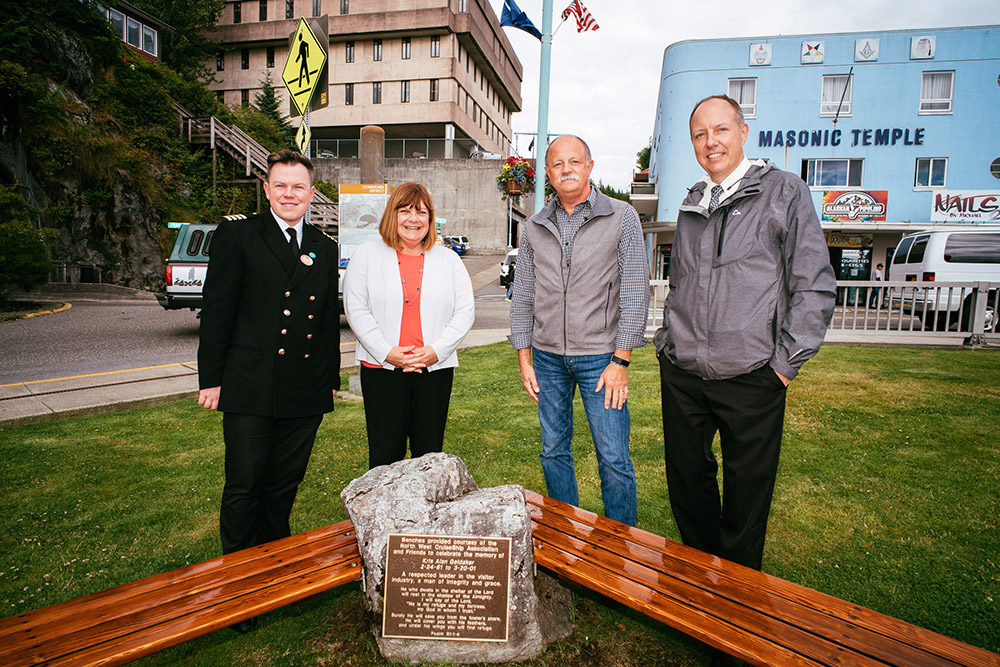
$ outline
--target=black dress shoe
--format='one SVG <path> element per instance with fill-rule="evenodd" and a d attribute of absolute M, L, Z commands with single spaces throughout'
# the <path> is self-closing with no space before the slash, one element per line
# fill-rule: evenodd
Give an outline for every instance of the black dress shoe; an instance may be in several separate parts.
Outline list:
<path fill-rule="evenodd" d="M 251 618 L 241 621 L 231 626 L 232 629 L 241 634 L 248 633 L 256 627 L 258 623 L 258 617 L 251 617 Z"/>

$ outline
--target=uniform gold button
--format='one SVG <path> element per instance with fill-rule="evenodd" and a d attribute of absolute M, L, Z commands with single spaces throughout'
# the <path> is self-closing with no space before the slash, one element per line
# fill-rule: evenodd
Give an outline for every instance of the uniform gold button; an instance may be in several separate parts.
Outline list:
<path fill-rule="evenodd" d="M 291 314 L 290 310 L 286 309 L 282 311 L 285 316 L 290 316 Z"/>
<path fill-rule="evenodd" d="M 308 315 L 308 319 L 310 320 L 314 319 L 314 315 L 313 314 L 309 314 L 311 315 Z"/>
<path fill-rule="evenodd" d="M 291 296 L 291 292 L 290 291 L 286 291 L 284 294 L 284 295 L 286 298 Z"/>
<path fill-rule="evenodd" d="M 281 348 L 278 350 L 278 354 L 280 355 L 284 355 L 285 353 L 285 349 Z"/>
<path fill-rule="evenodd" d="M 313 295 L 312 294 L 309 298 L 310 301 L 315 301 L 316 297 Z"/>
<path fill-rule="evenodd" d="M 309 333 L 311 334 L 307 334 L 307 339 L 312 339 L 313 335 L 313 334 Z"/>
<path fill-rule="evenodd" d="M 307 359 L 311 356 L 309 354 L 305 354 L 304 357 L 306 359 Z"/>
<path fill-rule="evenodd" d="M 287 329 L 282 329 L 280 333 L 282 334 L 280 335 L 286 335 L 287 333 Z"/>

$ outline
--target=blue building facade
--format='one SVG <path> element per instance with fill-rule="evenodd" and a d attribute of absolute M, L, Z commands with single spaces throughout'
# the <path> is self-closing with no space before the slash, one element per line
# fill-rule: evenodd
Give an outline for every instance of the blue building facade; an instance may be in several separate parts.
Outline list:
<path fill-rule="evenodd" d="M 764 159 L 805 179 L 810 189 L 831 250 L 831 259 L 840 279 L 867 279 L 876 262 L 886 263 L 901 234 L 940 225 L 1000 224 L 1000 26 L 969 27 L 684 41 L 665 48 L 652 144 L 647 194 L 633 195 L 633 201 L 646 219 L 646 231 L 655 234 L 653 277 L 664 277 L 678 208 L 688 188 L 704 174 L 695 159 L 689 138 L 688 119 L 695 102 L 708 95 L 726 93 L 741 103 L 750 131 L 744 150 L 749 159 Z"/>

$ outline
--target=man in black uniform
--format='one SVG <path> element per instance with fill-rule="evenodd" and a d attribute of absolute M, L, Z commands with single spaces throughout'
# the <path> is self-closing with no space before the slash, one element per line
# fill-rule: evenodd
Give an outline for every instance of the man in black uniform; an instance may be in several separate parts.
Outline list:
<path fill-rule="evenodd" d="M 219 525 L 224 554 L 290 535 L 289 517 L 298 487 L 304 476 L 317 430 L 325 412 L 333 411 L 333 398 L 340 386 L 339 317 L 337 300 L 339 255 L 337 245 L 318 230 L 302 222 L 314 194 L 311 161 L 297 153 L 286 149 L 269 157 L 265 191 L 270 204 L 269 210 L 245 220 L 222 222 L 214 235 L 205 286 L 198 356 L 200 390 L 199 405 L 224 412 L 225 480 Z"/>

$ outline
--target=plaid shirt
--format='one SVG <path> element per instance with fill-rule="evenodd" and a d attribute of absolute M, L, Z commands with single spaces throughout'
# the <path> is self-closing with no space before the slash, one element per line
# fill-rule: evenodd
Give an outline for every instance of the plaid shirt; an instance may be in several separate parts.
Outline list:
<path fill-rule="evenodd" d="M 622 221 L 622 232 L 618 248 L 618 264 L 621 283 L 619 294 L 620 317 L 615 342 L 615 349 L 628 350 L 646 346 L 645 335 L 649 297 L 649 283 L 646 253 L 638 214 L 633 207 L 627 205 Z M 526 233 L 522 232 L 517 259 L 510 316 L 511 334 L 509 339 L 515 349 L 531 348 L 532 341 L 535 276 L 533 251 Z M 593 185 L 587 199 L 575 207 L 571 215 L 558 203 L 558 194 L 555 201 L 556 223 L 560 231 L 564 255 L 567 266 L 571 265 L 573 244 L 576 233 L 591 214 L 599 192 Z"/>

